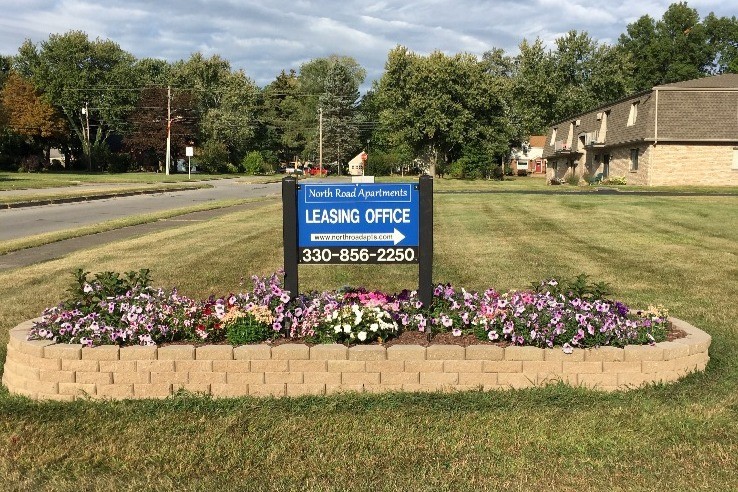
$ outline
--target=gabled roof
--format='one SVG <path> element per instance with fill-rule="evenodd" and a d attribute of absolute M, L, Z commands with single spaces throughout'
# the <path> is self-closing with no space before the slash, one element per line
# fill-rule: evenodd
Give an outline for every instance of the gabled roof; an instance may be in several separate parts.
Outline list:
<path fill-rule="evenodd" d="M 657 86 L 652 89 L 662 90 L 677 89 L 738 89 L 738 74 L 728 73 L 719 75 L 706 77 L 679 82 Z"/>

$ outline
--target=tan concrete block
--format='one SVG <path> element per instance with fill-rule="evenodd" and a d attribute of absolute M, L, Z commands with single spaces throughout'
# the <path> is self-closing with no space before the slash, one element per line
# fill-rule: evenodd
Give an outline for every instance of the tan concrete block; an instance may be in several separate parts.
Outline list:
<path fill-rule="evenodd" d="M 46 382 L 56 382 L 75 383 L 75 372 L 71 371 L 58 371 L 40 370 L 40 375 L 39 380 Z"/>
<path fill-rule="evenodd" d="M 271 348 L 271 356 L 272 360 L 310 360 L 310 347 L 303 344 L 294 344 L 290 343 L 276 346 Z"/>
<path fill-rule="evenodd" d="M 655 346 L 643 345 L 645 346 L 629 345 L 624 348 L 624 361 L 651 360 L 663 360 L 664 353 L 663 349 Z"/>
<path fill-rule="evenodd" d="M 504 348 L 499 346 L 479 344 L 479 345 L 468 345 L 465 352 L 467 360 L 486 360 L 499 361 L 504 359 Z"/>
<path fill-rule="evenodd" d="M 250 360 L 236 360 L 230 361 L 216 360 L 212 362 L 212 370 L 215 372 L 225 372 L 229 373 L 234 372 L 250 372 L 251 362 Z"/>
<path fill-rule="evenodd" d="M 588 373 L 603 373 L 603 362 L 599 361 L 589 362 L 569 362 L 563 361 L 562 364 L 563 373 L 575 373 L 579 374 Z"/>
<path fill-rule="evenodd" d="M 426 348 L 426 360 L 463 360 L 466 358 L 465 353 L 465 347 L 457 345 L 431 345 Z"/>
<path fill-rule="evenodd" d="M 14 358 L 19 364 L 38 369 L 57 370 L 61 368 L 61 359 L 48 359 L 28 354 L 17 354 Z"/>
<path fill-rule="evenodd" d="M 321 344 L 310 347 L 310 359 L 317 360 L 347 360 L 348 356 L 348 349 L 345 345 L 337 344 Z"/>
<path fill-rule="evenodd" d="M 379 385 L 368 385 L 364 387 L 365 392 L 370 393 L 378 394 L 382 393 L 395 392 L 402 392 L 403 384 L 381 384 Z"/>
<path fill-rule="evenodd" d="M 327 372 L 327 365 L 326 361 L 322 360 L 294 360 L 289 362 L 288 366 L 290 372 Z"/>
<path fill-rule="evenodd" d="M 380 373 L 358 372 L 346 372 L 342 374 L 341 385 L 372 385 L 380 383 Z"/>
<path fill-rule="evenodd" d="M 286 384 L 250 384 L 248 388 L 250 396 L 286 396 Z"/>
<path fill-rule="evenodd" d="M 233 360 L 233 347 L 230 345 L 206 345 L 195 348 L 195 358 L 198 360 Z"/>
<path fill-rule="evenodd" d="M 290 384 L 303 384 L 303 372 L 266 372 L 264 375 L 264 383 L 268 385 L 269 384 L 289 383 Z"/>
<path fill-rule="evenodd" d="M 289 372 L 289 364 L 288 360 L 251 360 L 251 372 Z"/>
<path fill-rule="evenodd" d="M 77 360 L 81 359 L 81 354 L 82 344 L 55 344 L 44 347 L 44 358 L 51 359 L 64 359 Z"/>
<path fill-rule="evenodd" d="M 325 395 L 325 384 L 289 384 L 289 382 L 286 386 L 286 392 L 287 396 L 321 395 Z"/>
<path fill-rule="evenodd" d="M 530 361 L 535 360 L 541 361 L 544 360 L 544 354 L 543 349 L 537 347 L 523 346 L 509 346 L 504 348 L 505 354 L 504 356 L 505 360 L 514 361 L 521 361 L 526 360 Z"/>
<path fill-rule="evenodd" d="M 702 371 L 706 369 L 706 366 L 709 361 L 709 357 L 707 353 L 700 353 L 692 355 L 678 359 L 675 359 L 675 370 L 680 371 L 685 374 L 696 371 Z"/>
<path fill-rule="evenodd" d="M 614 388 L 618 386 L 618 374 L 603 374 L 581 373 L 577 375 L 578 381 L 578 385 L 589 388 Z"/>
<path fill-rule="evenodd" d="M 484 360 L 444 360 L 443 371 L 446 372 L 452 372 L 456 373 L 465 372 L 469 373 L 476 372 L 482 373 Z"/>
<path fill-rule="evenodd" d="M 684 357 L 689 356 L 689 346 L 681 343 L 672 342 L 668 342 L 658 342 L 655 346 L 663 349 L 664 353 L 664 360 L 672 360 Z"/>
<path fill-rule="evenodd" d="M 247 384 L 240 385 L 232 384 L 210 384 L 210 390 L 213 397 L 239 397 L 248 395 L 249 393 Z"/>
<path fill-rule="evenodd" d="M 60 394 L 70 395 L 83 397 L 96 395 L 96 384 L 80 383 L 59 383 L 58 389 Z"/>
<path fill-rule="evenodd" d="M 450 385 L 437 383 L 439 384 L 402 384 L 403 391 L 410 392 L 442 392 L 446 393 L 454 391 L 454 387 Z"/>
<path fill-rule="evenodd" d="M 158 360 L 195 360 L 195 347 L 192 345 L 169 345 L 167 346 L 159 347 L 157 355 Z"/>
<path fill-rule="evenodd" d="M 623 362 L 608 362 L 606 361 L 602 363 L 603 365 L 603 372 L 608 373 L 642 373 L 642 365 L 641 361 Z"/>
<path fill-rule="evenodd" d="M 483 373 L 479 372 L 469 373 L 460 372 L 458 381 L 460 385 L 470 386 L 476 386 L 497 385 L 498 380 L 497 373 Z"/>
<path fill-rule="evenodd" d="M 380 382 L 382 386 L 387 385 L 394 386 L 392 385 L 413 384 L 419 384 L 419 373 L 399 372 L 381 372 L 380 375 Z"/>
<path fill-rule="evenodd" d="M 263 384 L 265 375 L 261 372 L 255 372 L 251 373 L 226 373 L 226 382 L 229 384 L 238 385 L 259 384 Z"/>
<path fill-rule="evenodd" d="M 642 372 L 646 374 L 655 373 L 670 372 L 676 370 L 674 360 L 666 360 L 662 361 L 642 361 Z"/>
<path fill-rule="evenodd" d="M 98 361 L 99 366 L 98 370 L 101 372 L 136 372 L 136 361 L 129 360 L 125 361 L 116 360 L 114 361 Z"/>
<path fill-rule="evenodd" d="M 348 359 L 350 360 L 371 361 L 386 360 L 387 356 L 387 352 L 385 347 L 377 345 L 358 345 L 349 348 L 348 355 Z"/>
<path fill-rule="evenodd" d="M 328 372 L 338 372 L 342 373 L 351 372 L 365 372 L 366 368 L 366 361 L 334 360 L 327 360 L 327 366 Z"/>
<path fill-rule="evenodd" d="M 73 395 L 55 394 L 38 394 L 38 398 L 40 399 L 54 401 L 73 401 L 76 399 Z"/>
<path fill-rule="evenodd" d="M 419 380 L 421 385 L 453 385 L 458 384 L 459 374 L 457 373 L 431 372 L 423 373 L 422 371 L 419 376 Z"/>
<path fill-rule="evenodd" d="M 523 373 L 530 374 L 530 373 L 535 374 L 541 373 L 548 374 L 554 374 L 558 375 L 563 373 L 563 362 L 551 360 L 547 361 L 522 361 Z"/>
<path fill-rule="evenodd" d="M 618 386 L 625 388 L 635 388 L 654 383 L 665 383 L 675 381 L 680 377 L 674 370 L 670 372 L 645 374 L 625 373 L 618 374 Z"/>
<path fill-rule="evenodd" d="M 120 360 L 157 360 L 158 348 L 155 346 L 128 346 L 120 348 L 119 354 Z"/>
<path fill-rule="evenodd" d="M 45 347 L 56 344 L 55 342 L 48 340 L 25 340 L 25 336 L 23 336 L 23 341 L 14 349 L 21 353 L 43 359 Z M 15 338 L 15 333 L 11 333 L 8 338 Z"/>
<path fill-rule="evenodd" d="M 150 377 L 151 384 L 160 384 L 183 383 L 187 383 L 189 380 L 187 372 L 151 372 Z"/>
<path fill-rule="evenodd" d="M 123 372 L 121 373 L 113 372 L 113 383 L 117 385 L 118 384 L 132 384 L 136 383 L 143 384 L 150 384 L 150 372 Z"/>
<path fill-rule="evenodd" d="M 524 374 L 520 373 L 498 373 L 498 385 L 516 389 L 532 387 L 537 383 L 537 379 L 532 379 Z"/>
<path fill-rule="evenodd" d="M 75 372 L 75 376 L 76 374 L 75 382 L 83 384 L 113 384 L 112 373 L 108 372 L 94 372 L 79 371 Z"/>
<path fill-rule="evenodd" d="M 174 360 L 136 360 L 136 368 L 137 372 L 175 372 L 175 364 Z"/>
<path fill-rule="evenodd" d="M 96 397 L 101 398 L 122 399 L 133 398 L 134 394 L 133 384 L 112 384 L 108 385 L 98 385 Z"/>
<path fill-rule="evenodd" d="M 99 361 L 95 360 L 79 360 L 61 359 L 61 370 L 68 371 L 78 371 L 95 372 L 99 371 Z"/>
<path fill-rule="evenodd" d="M 517 372 L 521 373 L 523 365 L 522 361 L 511 361 L 505 360 L 503 361 L 484 361 L 483 368 L 484 372 L 491 373 L 513 373 Z"/>
<path fill-rule="evenodd" d="M 16 394 L 24 396 L 31 399 L 39 399 L 39 395 L 37 392 L 29 390 L 22 388 L 18 388 L 13 392 Z M 47 394 L 40 397 L 44 398 L 48 398 Z"/>
<path fill-rule="evenodd" d="M 428 372 L 436 372 L 440 373 L 444 371 L 443 370 L 444 360 L 406 360 L 405 363 L 405 372 L 417 373 Z"/>
<path fill-rule="evenodd" d="M 172 383 L 152 383 L 150 384 L 134 384 L 134 395 L 138 398 L 164 398 L 170 396 L 172 393 Z"/>
<path fill-rule="evenodd" d="M 392 360 L 426 360 L 426 347 L 415 345 L 392 345 L 386 349 L 387 359 Z"/>
<path fill-rule="evenodd" d="M 544 354 L 544 361 L 583 361 L 585 357 L 585 352 L 581 349 L 573 349 L 572 353 L 568 354 L 560 347 L 550 348 L 542 349 Z"/>
<path fill-rule="evenodd" d="M 81 359 L 98 360 L 119 360 L 119 347 L 112 345 L 101 345 L 103 346 L 89 347 L 82 347 L 81 352 Z"/>
<path fill-rule="evenodd" d="M 561 374 L 541 373 L 537 373 L 535 380 L 537 386 L 545 386 L 549 385 L 562 383 L 567 384 L 571 386 L 577 386 L 577 374 Z"/>
<path fill-rule="evenodd" d="M 332 384 L 326 384 L 326 394 L 347 393 L 363 393 L 364 389 L 363 385 L 354 385 Z"/>
<path fill-rule="evenodd" d="M 205 385 L 209 385 L 215 383 L 227 383 L 227 377 L 225 372 L 193 372 L 189 373 L 188 384 Z"/>
<path fill-rule="evenodd" d="M 366 372 L 393 372 L 395 373 L 404 371 L 405 363 L 401 360 L 378 360 L 374 361 L 366 361 Z"/>
<path fill-rule="evenodd" d="M 198 395 L 210 395 L 210 384 L 206 383 L 194 383 L 177 383 L 173 384 L 173 392 L 182 391 Z"/>
<path fill-rule="evenodd" d="M 598 361 L 605 362 L 615 362 L 624 361 L 624 349 L 616 347 L 598 347 L 596 348 L 588 348 L 581 351 L 585 353 L 585 361 L 590 362 L 594 362 Z"/>
<path fill-rule="evenodd" d="M 267 360 L 271 359 L 271 346 L 264 344 L 259 344 L 255 345 L 248 345 L 238 346 L 233 348 L 233 358 L 237 360 Z"/>
<path fill-rule="evenodd" d="M 341 372 L 304 372 L 303 375 L 304 380 L 304 384 L 321 384 L 340 385 L 341 381 Z"/>
<path fill-rule="evenodd" d="M 214 361 L 210 360 L 175 360 L 175 372 L 187 372 L 191 373 L 198 372 L 209 372 L 213 371 L 213 365 Z"/>
<path fill-rule="evenodd" d="M 25 389 L 40 394 L 38 395 L 47 394 L 59 394 L 58 385 L 61 384 L 57 382 L 43 381 L 26 380 L 25 385 Z"/>

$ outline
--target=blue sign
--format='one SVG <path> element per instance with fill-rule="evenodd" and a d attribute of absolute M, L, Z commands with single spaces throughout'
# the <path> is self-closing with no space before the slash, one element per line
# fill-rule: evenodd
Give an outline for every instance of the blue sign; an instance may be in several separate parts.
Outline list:
<path fill-rule="evenodd" d="M 378 262 L 401 263 L 417 262 L 417 249 L 419 242 L 419 200 L 418 185 L 413 183 L 325 184 L 300 184 L 297 194 L 298 249 L 301 263 L 374 263 Z"/>

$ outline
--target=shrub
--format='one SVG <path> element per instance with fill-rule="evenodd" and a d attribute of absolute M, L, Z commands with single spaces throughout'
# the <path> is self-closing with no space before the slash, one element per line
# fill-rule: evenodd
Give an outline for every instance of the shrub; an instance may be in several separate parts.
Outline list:
<path fill-rule="evenodd" d="M 579 183 L 580 177 L 572 173 L 565 178 L 566 183 L 567 183 L 573 186 L 577 186 Z"/>
<path fill-rule="evenodd" d="M 603 184 L 610 185 L 626 185 L 626 177 L 624 176 L 610 176 L 610 177 L 603 179 L 601 183 Z"/>
<path fill-rule="evenodd" d="M 226 331 L 225 336 L 227 341 L 233 345 L 239 345 L 257 343 L 265 341 L 274 336 L 274 332 L 271 328 L 274 318 L 269 308 L 265 306 L 253 305 L 245 311 L 235 308 L 226 313 L 221 320 L 225 327 Z"/>
<path fill-rule="evenodd" d="M 250 175 L 256 175 L 267 174 L 272 168 L 265 162 L 261 153 L 256 151 L 251 151 L 242 160 L 240 166 L 240 171 Z"/>
<path fill-rule="evenodd" d="M 205 141 L 202 150 L 202 154 L 199 161 L 200 170 L 207 173 L 218 173 L 226 171 L 228 168 L 229 158 L 228 149 L 224 143 L 213 139 Z"/>

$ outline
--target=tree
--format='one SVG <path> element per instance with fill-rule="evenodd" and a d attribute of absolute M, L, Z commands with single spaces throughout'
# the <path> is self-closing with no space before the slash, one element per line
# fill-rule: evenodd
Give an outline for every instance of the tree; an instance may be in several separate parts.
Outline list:
<path fill-rule="evenodd" d="M 465 147 L 476 145 L 483 146 L 492 156 L 506 151 L 509 134 L 505 116 L 505 104 L 485 63 L 468 54 L 449 56 L 437 51 L 425 57 L 410 52 L 406 47 L 398 46 L 389 53 L 384 75 L 376 86 L 376 90 L 380 112 L 380 140 L 387 142 L 390 148 L 400 148 L 407 146 L 412 149 L 414 155 L 428 163 L 430 174 L 461 157 Z"/>
<path fill-rule="evenodd" d="M 145 168 L 158 168 L 157 163 L 164 163 L 166 158 L 167 118 L 168 91 L 166 87 L 150 86 L 141 90 L 136 108 L 128 118 L 130 129 L 124 140 L 124 147 L 133 157 L 138 164 Z M 195 141 L 199 123 L 195 109 L 195 98 L 191 91 L 183 90 L 175 90 L 172 95 L 170 105 L 173 124 L 171 128 L 171 146 L 173 155 L 184 155 L 185 147 Z"/>
<path fill-rule="evenodd" d="M 301 116 L 304 111 L 301 90 L 301 84 L 296 72 L 292 70 L 288 73 L 282 72 L 262 92 L 260 105 L 262 109 L 259 115 L 260 121 L 258 133 L 263 146 L 275 152 L 281 162 L 288 162 L 304 151 L 307 141 L 307 135 L 314 132 L 314 123 L 305 128 L 301 120 Z"/>
<path fill-rule="evenodd" d="M 61 143 L 65 138 L 68 131 L 64 120 L 54 107 L 44 100 L 31 82 L 15 72 L 11 72 L 7 78 L 0 92 L 0 102 L 5 111 L 7 124 L 11 131 L 26 138 L 30 143 L 44 150 L 44 155 L 48 157 L 50 147 L 55 143 Z"/>
<path fill-rule="evenodd" d="M 325 160 L 341 163 L 347 161 L 346 157 L 352 155 L 357 150 L 358 142 L 358 129 L 355 119 L 355 110 L 359 94 L 358 85 L 347 66 L 340 64 L 334 64 L 329 70 L 326 77 L 324 93 L 319 97 L 319 105 L 322 110 L 323 122 L 323 156 Z"/>
<path fill-rule="evenodd" d="M 738 73 L 738 19 L 735 17 L 728 18 L 724 17 L 719 18 L 711 13 L 703 20 L 709 37 L 709 44 L 716 49 L 715 63 L 712 69 L 713 73 Z"/>
<path fill-rule="evenodd" d="M 101 148 L 111 134 L 124 132 L 126 117 L 135 105 L 137 79 L 133 70 L 134 57 L 109 40 L 89 40 L 86 34 L 80 31 L 71 31 L 64 34 L 53 34 L 38 46 L 27 40 L 21 47 L 15 61 L 16 67 L 21 74 L 31 79 L 37 89 L 41 90 L 49 102 L 64 114 L 72 131 L 79 141 L 84 153 L 88 158 L 88 169 L 92 164 L 90 158 L 93 148 Z"/>
<path fill-rule="evenodd" d="M 627 32 L 620 36 L 618 46 L 632 57 L 635 62 L 634 75 L 637 90 L 646 90 L 657 85 L 698 78 L 711 73 L 717 53 L 716 47 L 710 44 L 710 38 L 706 26 L 701 22 L 697 11 L 688 7 L 686 2 L 678 2 L 670 5 L 660 21 L 656 22 L 648 16 L 644 16 L 626 27 Z"/>

